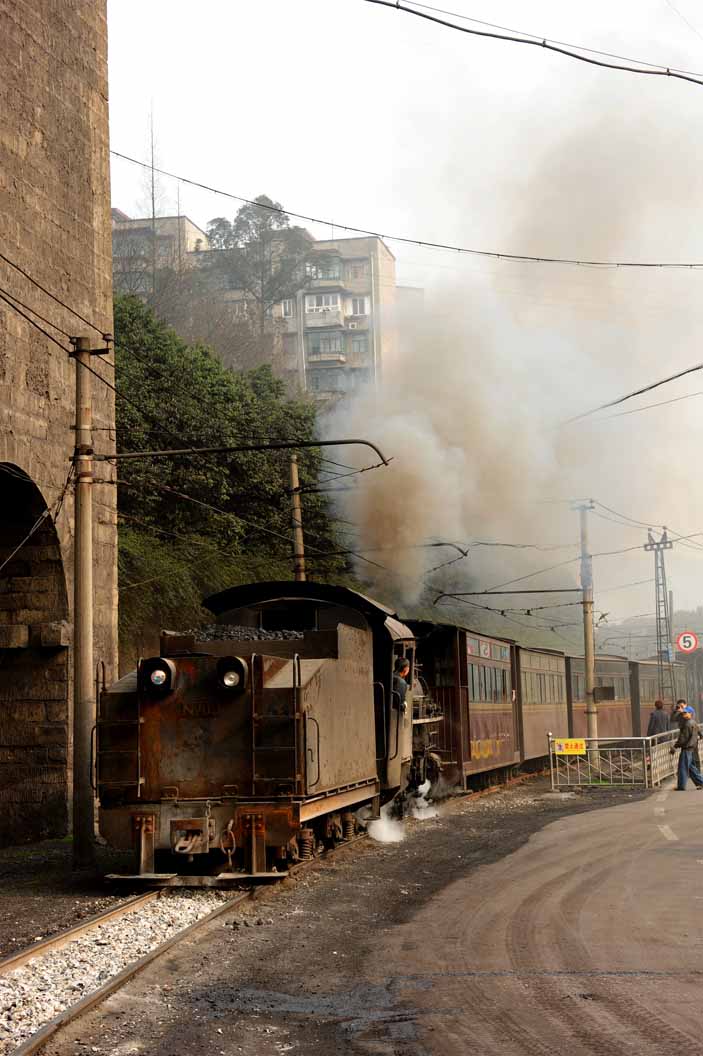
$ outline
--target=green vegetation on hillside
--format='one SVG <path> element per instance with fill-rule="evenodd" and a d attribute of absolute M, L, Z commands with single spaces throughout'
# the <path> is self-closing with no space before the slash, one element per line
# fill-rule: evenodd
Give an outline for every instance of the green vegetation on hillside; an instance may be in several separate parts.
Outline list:
<path fill-rule="evenodd" d="M 255 579 L 292 578 L 288 484 L 290 451 L 276 451 L 136 460 L 119 463 L 118 477 L 120 617 L 121 643 L 130 655 L 153 640 L 160 627 L 192 627 L 208 616 L 200 606 L 201 596 L 226 586 Z M 286 439 L 315 439 L 315 410 L 308 400 L 287 398 L 282 384 L 266 366 L 238 374 L 226 369 L 207 346 L 186 344 L 136 297 L 123 295 L 115 300 L 116 378 L 121 396 L 116 405 L 118 451 L 134 451 L 244 444 Z M 305 542 L 311 553 L 341 549 L 323 495 L 304 495 Z M 318 479 L 319 451 L 299 451 L 300 484 L 312 484 Z M 345 569 L 338 558 L 315 561 L 316 577 L 338 579 Z"/>

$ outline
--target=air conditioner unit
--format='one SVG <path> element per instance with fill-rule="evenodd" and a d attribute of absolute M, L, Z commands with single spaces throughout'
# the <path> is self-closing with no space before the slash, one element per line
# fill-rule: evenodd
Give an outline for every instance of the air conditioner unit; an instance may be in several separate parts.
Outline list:
<path fill-rule="evenodd" d="M 357 328 L 359 324 L 355 322 L 351 322 L 347 325 L 349 329 L 357 329 Z"/>

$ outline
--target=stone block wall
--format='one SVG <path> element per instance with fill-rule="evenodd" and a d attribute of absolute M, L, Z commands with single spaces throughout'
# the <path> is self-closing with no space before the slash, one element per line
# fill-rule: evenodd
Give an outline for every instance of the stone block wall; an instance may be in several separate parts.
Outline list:
<path fill-rule="evenodd" d="M 0 571 L 0 843 L 64 834 L 69 827 L 72 771 L 71 636 L 73 573 L 73 493 L 69 486 L 59 513 L 53 508 L 64 491 L 73 449 L 75 369 L 66 335 L 88 335 L 96 348 L 102 345 L 101 334 L 112 332 L 111 248 L 107 82 L 106 0 L 0 0 L 0 226 L 3 254 L 21 270 L 0 259 L 0 290 L 21 301 L 53 342 L 3 300 L 0 307 L 0 567 L 48 507 L 54 511 Z M 115 487 L 106 483 L 95 488 L 95 658 L 106 661 L 108 679 L 117 668 L 117 604 Z M 111 390 L 93 378 L 95 449 L 108 452 L 114 446 L 114 405 Z M 94 362 L 94 367 L 112 382 L 111 356 Z M 111 470 L 99 466 L 100 477 L 109 479 Z M 37 282 L 62 303 L 42 292 Z"/>

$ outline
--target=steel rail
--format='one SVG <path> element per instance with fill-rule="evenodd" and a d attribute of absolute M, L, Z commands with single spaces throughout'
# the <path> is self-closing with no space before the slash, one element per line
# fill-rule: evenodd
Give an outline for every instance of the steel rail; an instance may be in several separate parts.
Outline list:
<path fill-rule="evenodd" d="M 76 938 L 111 920 L 116 919 L 133 911 L 160 896 L 161 892 L 156 890 L 144 893 L 123 901 L 107 910 L 92 916 L 72 927 L 47 938 L 36 942 L 20 951 L 0 960 L 0 976 L 21 966 L 34 957 L 41 956 L 52 950 L 57 950 Z"/>
<path fill-rule="evenodd" d="M 257 889 L 252 887 L 233 898 L 228 900 L 211 912 L 173 935 L 74 1004 L 69 1006 L 42 1026 L 13 1051 L 13 1056 L 32 1056 L 40 1051 L 46 1043 L 64 1027 L 105 1000 L 127 983 L 159 957 L 198 929 L 251 898 Z M 62 946 L 84 932 L 90 930 L 109 919 L 115 919 L 162 895 L 161 888 L 136 897 L 95 917 L 50 939 L 37 943 L 0 963 L 0 973 L 19 966 L 31 958 Z M 281 879 L 308 867 L 330 854 L 367 838 L 365 831 L 320 854 L 296 863 L 281 875 Z"/>
<path fill-rule="evenodd" d="M 100 1003 L 128 982 L 160 956 L 201 927 L 253 896 L 253 888 L 234 898 L 228 900 L 208 914 L 179 931 L 134 962 L 76 1003 L 68 1007 L 40 1028 L 13 1051 L 13 1056 L 29 1056 L 38 1052 L 60 1029 Z M 156 896 L 159 892 L 149 892 Z"/>

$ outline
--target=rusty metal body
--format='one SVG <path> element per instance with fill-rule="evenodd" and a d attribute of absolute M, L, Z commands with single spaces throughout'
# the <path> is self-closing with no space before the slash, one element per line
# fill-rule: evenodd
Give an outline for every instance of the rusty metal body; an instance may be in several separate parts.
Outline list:
<path fill-rule="evenodd" d="M 174 875 L 219 873 L 224 882 L 236 875 L 279 876 L 291 860 L 329 840 L 354 836 L 354 811 L 365 805 L 377 813 L 382 799 L 394 796 L 407 778 L 413 751 L 413 717 L 393 706 L 392 671 L 399 654 L 413 659 L 414 639 L 411 631 L 375 602 L 346 589 L 302 582 L 233 588 L 205 601 L 219 621 L 242 636 L 197 642 L 192 636 L 162 634 L 161 655 L 141 662 L 138 670 L 102 692 L 97 732 L 96 771 L 101 833 L 113 847 L 137 850 L 136 874 L 150 881 L 172 880 Z M 157 874 L 157 858 L 168 856 L 168 870 Z M 279 632 L 277 640 L 258 640 L 256 634 Z"/>
<path fill-rule="evenodd" d="M 511 656 L 511 643 L 455 626 L 409 621 L 417 637 L 417 656 L 431 696 L 443 714 L 444 720 L 437 730 L 437 749 L 443 764 L 454 772 L 464 786 L 472 775 L 520 763 L 520 731 L 516 697 L 513 691 Z"/>

